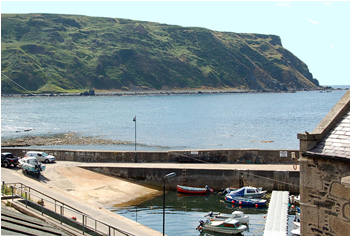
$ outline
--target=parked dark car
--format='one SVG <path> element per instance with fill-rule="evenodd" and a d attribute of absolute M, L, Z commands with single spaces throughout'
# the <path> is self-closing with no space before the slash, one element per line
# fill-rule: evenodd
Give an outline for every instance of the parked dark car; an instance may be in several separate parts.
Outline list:
<path fill-rule="evenodd" d="M 15 167 L 20 163 L 18 162 L 19 158 L 14 156 L 12 153 L 1 153 L 1 165 L 7 168 L 11 166 L 11 165 Z"/>

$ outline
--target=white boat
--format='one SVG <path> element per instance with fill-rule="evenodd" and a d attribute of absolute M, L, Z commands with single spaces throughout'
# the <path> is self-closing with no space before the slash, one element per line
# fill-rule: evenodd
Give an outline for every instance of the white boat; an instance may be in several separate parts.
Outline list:
<path fill-rule="evenodd" d="M 293 229 L 291 232 L 293 236 L 300 236 L 300 228 L 296 229 Z"/>
<path fill-rule="evenodd" d="M 288 198 L 290 198 L 290 203 L 293 204 L 300 204 L 300 195 L 296 196 L 294 195 L 292 195 Z"/>
<path fill-rule="evenodd" d="M 251 187 L 242 187 L 242 188 L 232 191 L 231 191 L 224 196 L 228 196 L 236 197 L 253 198 L 259 198 L 263 197 L 266 193 L 268 191 L 262 191 L 262 189 L 261 188 Z"/>
<path fill-rule="evenodd" d="M 229 219 L 234 219 L 239 221 L 243 224 L 248 224 L 249 220 L 249 216 L 245 215 L 244 212 L 240 211 L 233 211 L 231 215 L 229 214 L 224 214 L 211 212 L 208 214 L 204 216 L 209 218 L 208 219 L 211 221 L 223 221 Z"/>
<path fill-rule="evenodd" d="M 241 233 L 246 230 L 247 230 L 247 226 L 240 224 L 242 223 L 237 220 L 233 219 L 229 219 L 222 221 L 214 221 L 206 220 L 205 222 L 201 220 L 200 222 L 199 220 L 200 225 L 198 225 L 197 230 L 201 232 L 204 230 L 204 231 L 208 231 L 221 233 L 228 234 L 236 234 Z"/>
<path fill-rule="evenodd" d="M 25 157 L 19 160 L 19 164 L 21 168 L 23 173 L 28 174 L 33 174 L 39 177 L 41 172 L 45 170 L 46 166 L 38 161 L 37 158 L 33 157 Z"/>
<path fill-rule="evenodd" d="M 293 226 L 293 229 L 299 229 L 300 227 L 300 222 L 294 221 L 292 222 Z"/>

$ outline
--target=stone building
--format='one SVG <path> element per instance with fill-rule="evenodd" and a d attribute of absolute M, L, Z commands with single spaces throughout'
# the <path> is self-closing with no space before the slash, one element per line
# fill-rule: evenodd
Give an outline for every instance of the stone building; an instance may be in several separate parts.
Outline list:
<path fill-rule="evenodd" d="M 350 89 L 338 102 L 311 133 L 306 132 L 298 135 L 298 139 L 300 139 L 300 201 L 301 235 L 311 235 L 350 236 Z"/>

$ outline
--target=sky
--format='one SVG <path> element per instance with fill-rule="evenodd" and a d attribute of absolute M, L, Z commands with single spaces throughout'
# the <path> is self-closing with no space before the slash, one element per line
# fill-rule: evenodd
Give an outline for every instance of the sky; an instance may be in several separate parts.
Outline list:
<path fill-rule="evenodd" d="M 172 25 L 178 25 L 186 27 L 201 27 L 217 31 L 243 33 L 254 33 L 278 35 L 281 39 L 283 47 L 290 51 L 307 65 L 314 78 L 318 80 L 321 85 L 350 85 L 350 74 L 348 70 L 350 66 L 350 1 L 13 1 L 1 1 L 1 13 L 47 13 L 68 14 L 129 19 L 162 23 Z"/>

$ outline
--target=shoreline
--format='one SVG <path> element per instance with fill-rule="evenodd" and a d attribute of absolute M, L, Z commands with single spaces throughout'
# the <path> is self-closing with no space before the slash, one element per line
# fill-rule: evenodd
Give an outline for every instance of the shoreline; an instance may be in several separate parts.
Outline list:
<path fill-rule="evenodd" d="M 99 138 L 102 136 L 94 137 L 81 137 L 74 133 L 68 133 L 66 134 L 57 134 L 49 135 L 35 136 L 18 138 L 18 139 L 1 140 L 1 148 L 18 147 L 42 146 L 65 145 L 74 145 L 72 146 L 81 145 L 107 145 L 132 144 L 132 141 L 118 141 L 110 139 L 105 139 Z"/>
<path fill-rule="evenodd" d="M 333 88 L 329 86 L 320 87 L 313 89 L 299 89 L 283 91 L 284 90 L 273 90 L 269 89 L 263 90 L 250 90 L 228 89 L 204 89 L 182 90 L 146 90 L 122 91 L 107 91 L 101 92 L 97 91 L 93 94 L 89 95 L 90 94 L 76 93 L 44 93 L 36 94 L 32 93 L 28 94 L 1 94 L 1 97 L 25 97 L 40 96 L 49 97 L 54 96 L 52 97 L 63 96 L 67 97 L 84 96 L 146 96 L 169 95 L 179 95 L 212 94 L 232 94 L 236 93 L 240 94 L 245 93 L 290 93 L 301 92 L 318 91 L 322 92 L 326 91 L 329 92 L 335 90 L 347 90 L 350 88 Z"/>

